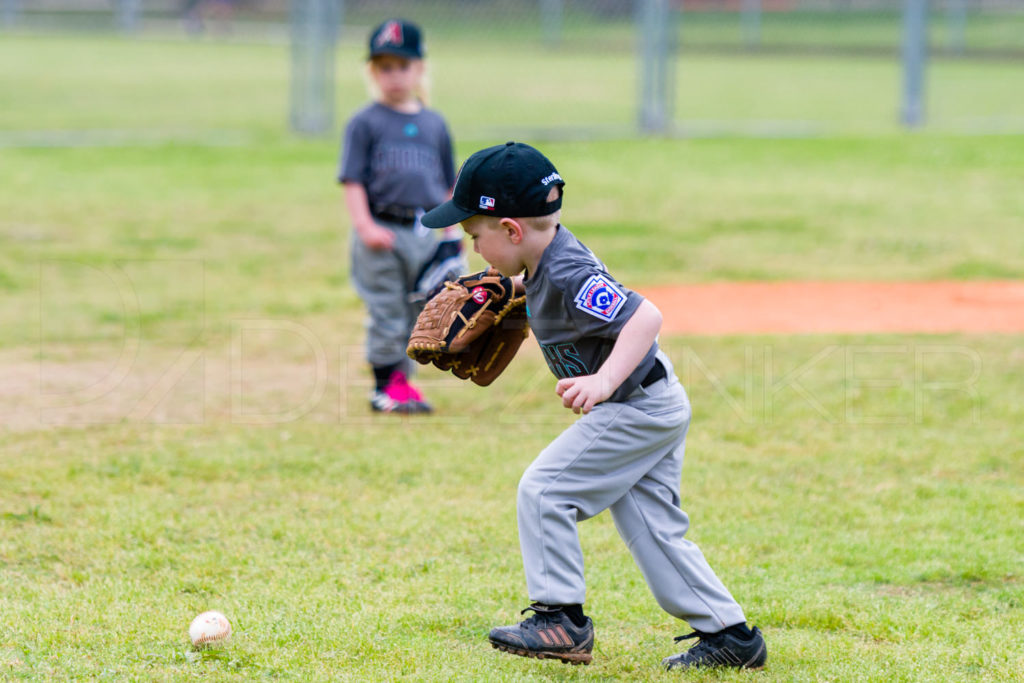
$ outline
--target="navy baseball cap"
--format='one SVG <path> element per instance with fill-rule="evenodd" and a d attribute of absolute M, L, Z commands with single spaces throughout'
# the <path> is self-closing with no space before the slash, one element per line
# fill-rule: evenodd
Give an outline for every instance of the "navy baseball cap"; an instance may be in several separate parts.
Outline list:
<path fill-rule="evenodd" d="M 565 182 L 550 161 L 540 152 L 526 143 L 509 142 L 481 150 L 469 157 L 460 169 L 451 199 L 428 212 L 420 220 L 427 228 L 443 228 L 457 223 L 477 214 L 501 217 L 527 217 L 548 215 L 558 210 L 562 203 L 561 193 L 552 201 L 547 201 L 553 187 L 563 187 Z"/>
<path fill-rule="evenodd" d="M 413 23 L 399 19 L 391 19 L 378 26 L 371 34 L 369 41 L 369 59 L 382 55 L 392 55 L 410 59 L 422 59 L 424 54 L 420 28 Z"/>

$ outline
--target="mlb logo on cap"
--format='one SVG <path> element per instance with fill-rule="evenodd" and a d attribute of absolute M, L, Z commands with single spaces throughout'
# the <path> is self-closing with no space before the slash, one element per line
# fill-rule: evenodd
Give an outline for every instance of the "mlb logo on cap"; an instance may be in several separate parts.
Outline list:
<path fill-rule="evenodd" d="M 493 211 L 495 208 L 495 198 L 486 196 L 481 196 L 479 202 L 479 208 L 485 210 Z"/>

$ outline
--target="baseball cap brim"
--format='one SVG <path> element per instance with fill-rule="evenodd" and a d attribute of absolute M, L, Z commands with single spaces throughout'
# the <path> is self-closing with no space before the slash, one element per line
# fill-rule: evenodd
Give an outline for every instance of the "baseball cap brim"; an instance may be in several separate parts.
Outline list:
<path fill-rule="evenodd" d="M 422 55 L 416 48 L 407 48 L 391 46 L 385 46 L 380 48 L 376 48 L 368 55 L 367 59 L 370 60 L 380 56 L 393 56 L 413 60 L 422 59 Z"/>
<path fill-rule="evenodd" d="M 458 223 L 478 213 L 473 210 L 467 210 L 460 207 L 452 200 L 449 200 L 422 215 L 421 224 L 428 228 L 444 228 Z"/>

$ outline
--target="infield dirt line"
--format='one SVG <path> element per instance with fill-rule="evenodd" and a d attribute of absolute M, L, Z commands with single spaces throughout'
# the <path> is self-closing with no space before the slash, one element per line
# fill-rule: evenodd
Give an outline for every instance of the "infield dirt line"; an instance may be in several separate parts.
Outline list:
<path fill-rule="evenodd" d="M 1024 281 L 989 281 L 985 282 L 830 282 L 722 283 L 664 286 L 638 289 L 664 313 L 663 333 L 712 335 L 729 334 L 829 333 L 1024 333 Z"/>

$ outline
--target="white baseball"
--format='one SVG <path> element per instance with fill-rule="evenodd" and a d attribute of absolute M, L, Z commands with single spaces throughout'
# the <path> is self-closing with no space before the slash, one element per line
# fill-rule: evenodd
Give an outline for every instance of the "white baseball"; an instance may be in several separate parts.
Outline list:
<path fill-rule="evenodd" d="M 189 634 L 192 644 L 197 647 L 219 645 L 226 643 L 232 632 L 231 624 L 224 615 L 216 611 L 207 611 L 197 616 L 191 623 L 189 629 Z"/>

